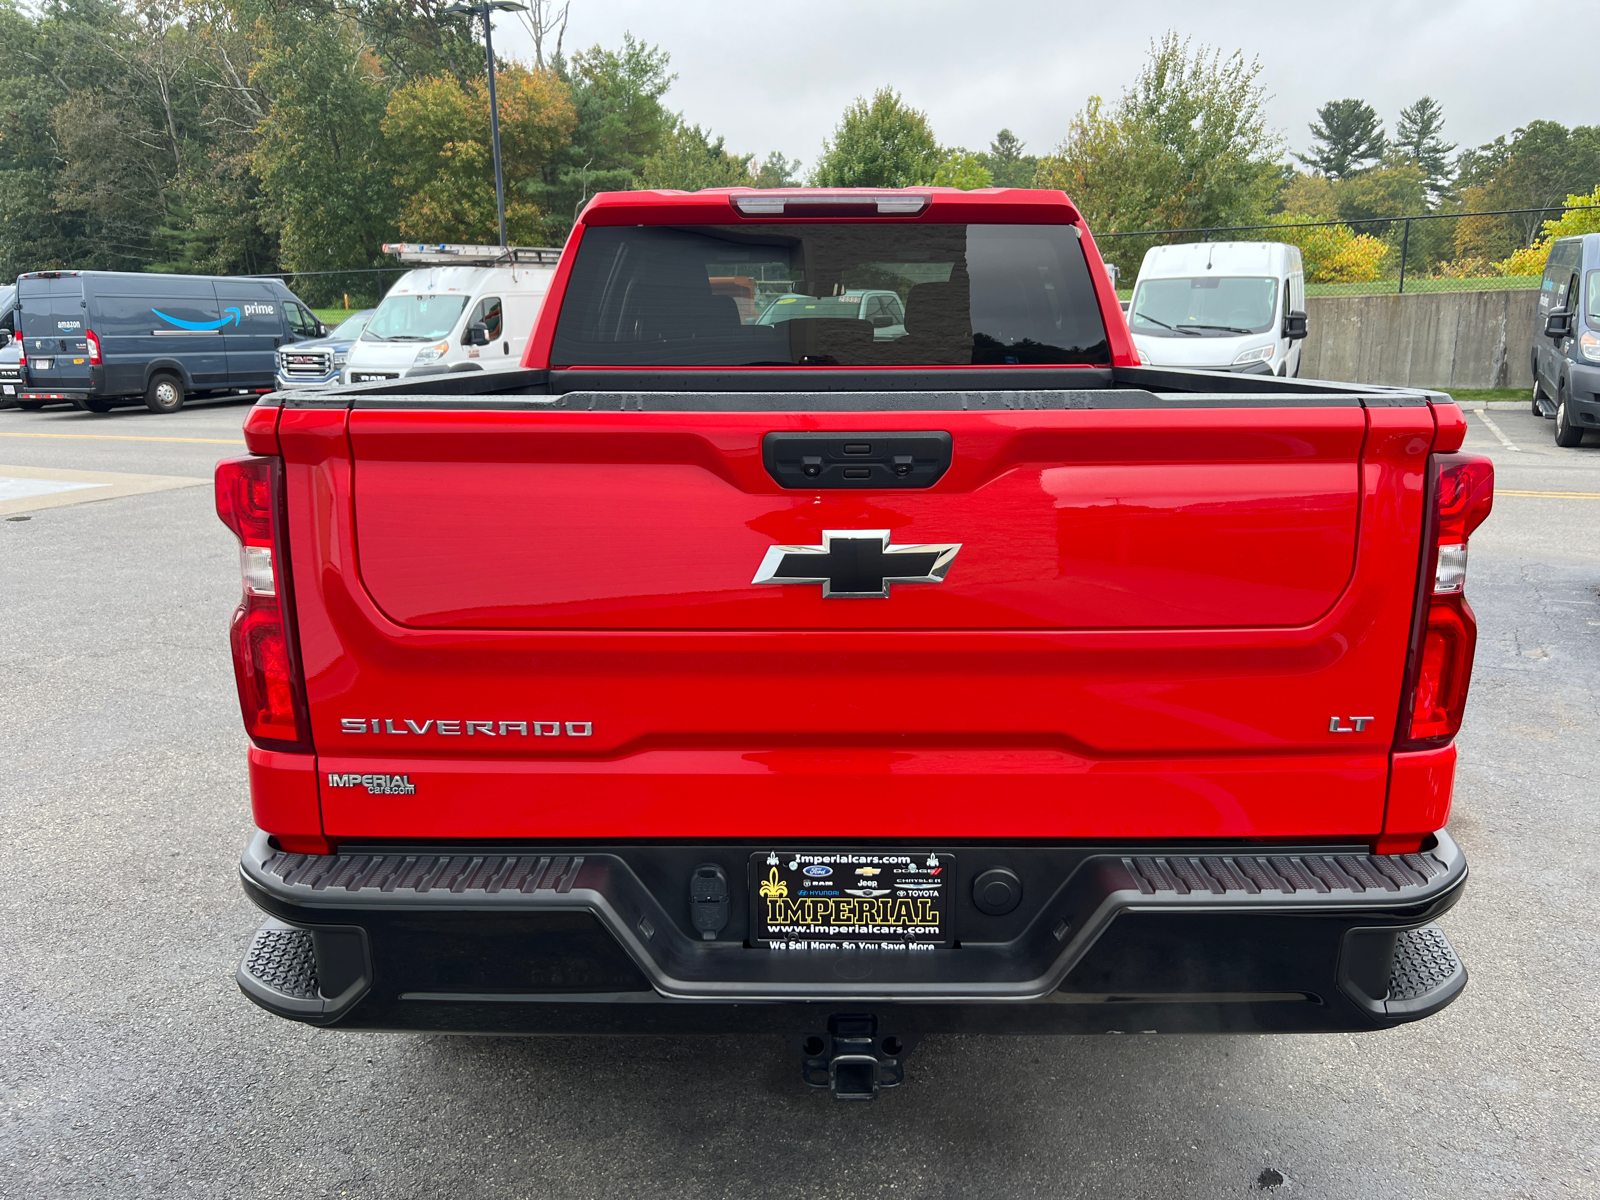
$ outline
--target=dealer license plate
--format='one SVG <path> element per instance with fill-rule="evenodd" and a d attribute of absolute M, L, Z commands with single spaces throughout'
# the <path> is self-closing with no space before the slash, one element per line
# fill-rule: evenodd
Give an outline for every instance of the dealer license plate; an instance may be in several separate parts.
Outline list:
<path fill-rule="evenodd" d="M 30 361 L 34 367 L 40 369 L 51 369 L 53 365 L 53 358 L 36 358 Z"/>
<path fill-rule="evenodd" d="M 750 857 L 753 943 L 780 949 L 879 947 L 923 949 L 952 945 L 951 899 L 954 894 L 955 860 L 952 854 L 929 850 L 883 853 L 869 851 L 759 851 Z"/>
<path fill-rule="evenodd" d="M 14 385 L 7 384 L 3 386 L 3 393 L 9 396 L 13 396 L 17 393 Z"/>

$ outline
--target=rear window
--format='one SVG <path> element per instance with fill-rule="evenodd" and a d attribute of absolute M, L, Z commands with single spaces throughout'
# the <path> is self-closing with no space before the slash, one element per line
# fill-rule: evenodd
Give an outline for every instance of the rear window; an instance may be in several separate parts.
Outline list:
<path fill-rule="evenodd" d="M 634 366 L 880 366 L 1046 364 L 1106 364 L 1110 348 L 1079 240 L 1069 225 L 912 225 L 821 223 L 793 225 L 587 228 L 563 302 L 551 353 L 555 366 L 621 365 Z"/>

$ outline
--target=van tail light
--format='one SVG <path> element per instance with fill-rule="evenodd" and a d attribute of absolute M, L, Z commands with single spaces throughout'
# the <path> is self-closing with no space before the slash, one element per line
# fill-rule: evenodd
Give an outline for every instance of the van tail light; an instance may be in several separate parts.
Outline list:
<path fill-rule="evenodd" d="M 284 506 L 281 459 L 265 456 L 247 456 L 220 461 L 214 474 L 217 515 L 239 539 L 243 599 L 234 614 L 230 633 L 237 687 L 246 730 L 254 742 L 263 749 L 306 752 L 311 750 L 304 684 L 290 616 L 290 594 L 284 532 Z"/>
<path fill-rule="evenodd" d="M 1468 692 L 1476 642 L 1476 621 L 1464 595 L 1469 537 L 1492 510 L 1494 484 L 1493 461 L 1481 456 L 1452 453 L 1431 455 L 1428 472 L 1429 486 L 1425 528 L 1430 530 L 1422 560 L 1401 712 L 1395 748 L 1403 752 L 1447 745 L 1460 727 Z"/>
<path fill-rule="evenodd" d="M 94 365 L 101 365 L 102 361 L 100 340 L 92 330 L 86 330 L 85 337 L 87 345 L 89 364 Z"/>

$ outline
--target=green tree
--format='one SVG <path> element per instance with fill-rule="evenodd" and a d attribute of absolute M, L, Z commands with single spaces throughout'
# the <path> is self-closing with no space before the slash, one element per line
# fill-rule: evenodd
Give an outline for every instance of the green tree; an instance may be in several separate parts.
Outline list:
<path fill-rule="evenodd" d="M 929 182 L 936 186 L 945 186 L 968 190 L 994 186 L 993 174 L 984 161 L 984 156 L 956 146 L 943 151 L 943 157 L 938 163 Z"/>
<path fill-rule="evenodd" d="M 382 67 L 354 23 L 333 19 L 310 21 L 288 18 L 263 28 L 262 54 L 251 79 L 271 98 L 260 141 L 251 157 L 252 171 L 261 184 L 262 206 L 279 232 L 283 266 L 292 270 L 347 270 L 382 265 L 381 244 L 397 237 L 399 200 L 394 165 L 383 152 L 382 123 L 389 97 Z M 348 279 L 333 291 L 354 290 Z"/>
<path fill-rule="evenodd" d="M 1414 215 L 1425 211 L 1426 180 L 1420 167 L 1403 159 L 1395 159 L 1391 165 L 1365 171 L 1333 184 L 1332 192 L 1338 217 L 1347 223 L 1358 224 L 1378 219 Z M 1381 228 L 1367 232 L 1383 232 Z"/>
<path fill-rule="evenodd" d="M 1038 156 L 1024 154 L 1025 145 L 1010 129 L 1001 129 L 990 145 L 988 153 L 980 156 L 983 165 L 990 171 L 994 185 L 1002 187 L 1028 188 L 1033 187 L 1039 161 Z"/>
<path fill-rule="evenodd" d="M 1360 99 L 1349 98 L 1328 102 L 1318 109 L 1318 121 L 1310 123 L 1309 127 L 1315 144 L 1308 155 L 1294 155 L 1299 161 L 1331 179 L 1343 179 L 1374 164 L 1382 157 L 1386 147 L 1386 140 L 1381 121 L 1373 107 Z"/>
<path fill-rule="evenodd" d="M 885 86 L 868 99 L 861 96 L 846 109 L 832 137 L 825 142 L 809 182 L 815 187 L 901 187 L 930 182 L 943 157 L 924 113 L 905 104 L 899 94 Z"/>
<path fill-rule="evenodd" d="M 1489 143 L 1464 151 L 1457 159 L 1457 182 L 1467 211 L 1530 209 L 1535 211 L 1470 224 L 1463 222 L 1464 228 L 1486 231 L 1502 227 L 1504 245 L 1492 245 L 1493 236 L 1483 249 L 1496 259 L 1516 248 L 1534 243 L 1545 220 L 1552 219 L 1569 194 L 1589 194 L 1600 181 L 1600 126 L 1582 126 L 1569 129 L 1553 121 L 1535 121 Z"/>
<path fill-rule="evenodd" d="M 541 236 L 546 244 L 561 244 L 586 200 L 597 192 L 638 188 L 646 162 L 662 151 L 679 120 L 661 101 L 676 76 L 669 71 L 669 54 L 626 33 L 620 50 L 608 50 L 597 44 L 574 55 L 570 62 L 557 58 L 551 63 L 556 76 L 566 85 L 576 120 L 568 142 L 543 165 L 537 177 L 520 183 L 519 189 L 546 212 Z"/>
<path fill-rule="evenodd" d="M 782 152 L 772 151 L 755 170 L 753 185 L 760 188 L 797 187 L 800 181 L 798 175 L 802 165 L 800 160 L 789 160 Z"/>
<path fill-rule="evenodd" d="M 1456 144 L 1444 142 L 1441 132 L 1445 123 L 1441 107 L 1429 96 L 1425 95 L 1401 111 L 1391 149 L 1417 166 L 1422 173 L 1429 201 L 1435 205 L 1448 193 L 1450 179 L 1449 154 L 1456 149 Z"/>
<path fill-rule="evenodd" d="M 755 178 L 752 166 L 753 154 L 738 156 L 725 150 L 723 137 L 712 140 L 708 132 L 680 120 L 654 155 L 645 160 L 640 169 L 640 184 L 648 188 L 693 190 L 753 185 Z"/>
<path fill-rule="evenodd" d="M 1071 195 L 1093 227 L 1103 231 L 1206 227 L 1260 222 L 1279 186 L 1278 141 L 1265 124 L 1259 62 L 1201 47 L 1190 53 L 1189 44 L 1170 32 L 1157 43 L 1134 85 L 1110 108 L 1097 95 L 1074 117 L 1065 140 L 1038 165 L 1037 186 L 1063 189 Z M 1140 239 L 1118 239 L 1107 248 L 1125 274 L 1134 270 L 1145 248 Z"/>
<path fill-rule="evenodd" d="M 1284 182 L 1277 203 L 1280 211 L 1296 214 L 1309 220 L 1337 218 L 1338 212 L 1335 186 L 1326 176 L 1293 171 Z"/>
<path fill-rule="evenodd" d="M 167 75 L 167 118 L 147 85 L 144 61 L 164 53 L 180 61 L 186 56 L 187 31 L 164 23 L 142 23 L 137 13 L 100 0 L 60 0 L 31 15 L 8 5 L 0 10 L 0 219 L 0 260 L 8 278 L 20 271 L 52 266 L 136 270 L 156 255 L 157 229 L 167 210 L 165 182 L 194 129 L 196 109 L 183 71 Z"/>
<path fill-rule="evenodd" d="M 1565 197 L 1566 211 L 1558 218 L 1546 221 L 1542 227 L 1541 236 L 1529 246 L 1514 253 L 1507 260 L 1495 265 L 1501 273 L 1508 276 L 1536 276 L 1543 275 L 1554 240 L 1561 238 L 1600 232 L 1600 185 L 1592 193 L 1585 195 L 1575 194 Z"/>
<path fill-rule="evenodd" d="M 429 76 L 395 89 L 381 123 L 387 159 L 395 164 L 395 182 L 402 196 L 398 216 L 401 233 L 410 240 L 494 243 L 498 238 L 487 79 L 474 80 L 463 89 L 447 76 Z M 533 71 L 514 63 L 496 72 L 503 171 L 507 182 L 537 178 L 542 167 L 566 144 L 576 120 L 565 86 L 553 72 Z M 525 243 L 542 237 L 544 212 L 519 189 L 506 197 L 507 232 L 514 243 Z"/>

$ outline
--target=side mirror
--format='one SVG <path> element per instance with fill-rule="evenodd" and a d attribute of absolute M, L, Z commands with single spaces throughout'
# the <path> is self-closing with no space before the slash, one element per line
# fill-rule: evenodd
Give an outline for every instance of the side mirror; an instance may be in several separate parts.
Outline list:
<path fill-rule="evenodd" d="M 1308 315 L 1302 311 L 1290 311 L 1285 316 L 1282 332 L 1283 336 L 1293 341 L 1305 339 L 1308 335 Z"/>
<path fill-rule="evenodd" d="M 1568 338 L 1572 336 L 1574 315 L 1571 310 L 1559 309 L 1551 312 L 1547 315 L 1544 330 L 1545 336 L 1558 341 Z"/>
<path fill-rule="evenodd" d="M 488 326 L 482 322 L 477 322 L 468 326 L 463 339 L 463 344 L 471 346 L 487 346 L 490 340 Z"/>
<path fill-rule="evenodd" d="M 0 328 L 0 349 L 10 345 L 13 339 L 11 331 Z"/>
<path fill-rule="evenodd" d="M 330 331 L 326 325 L 319 321 L 316 326 L 315 337 L 320 338 L 327 337 Z"/>

